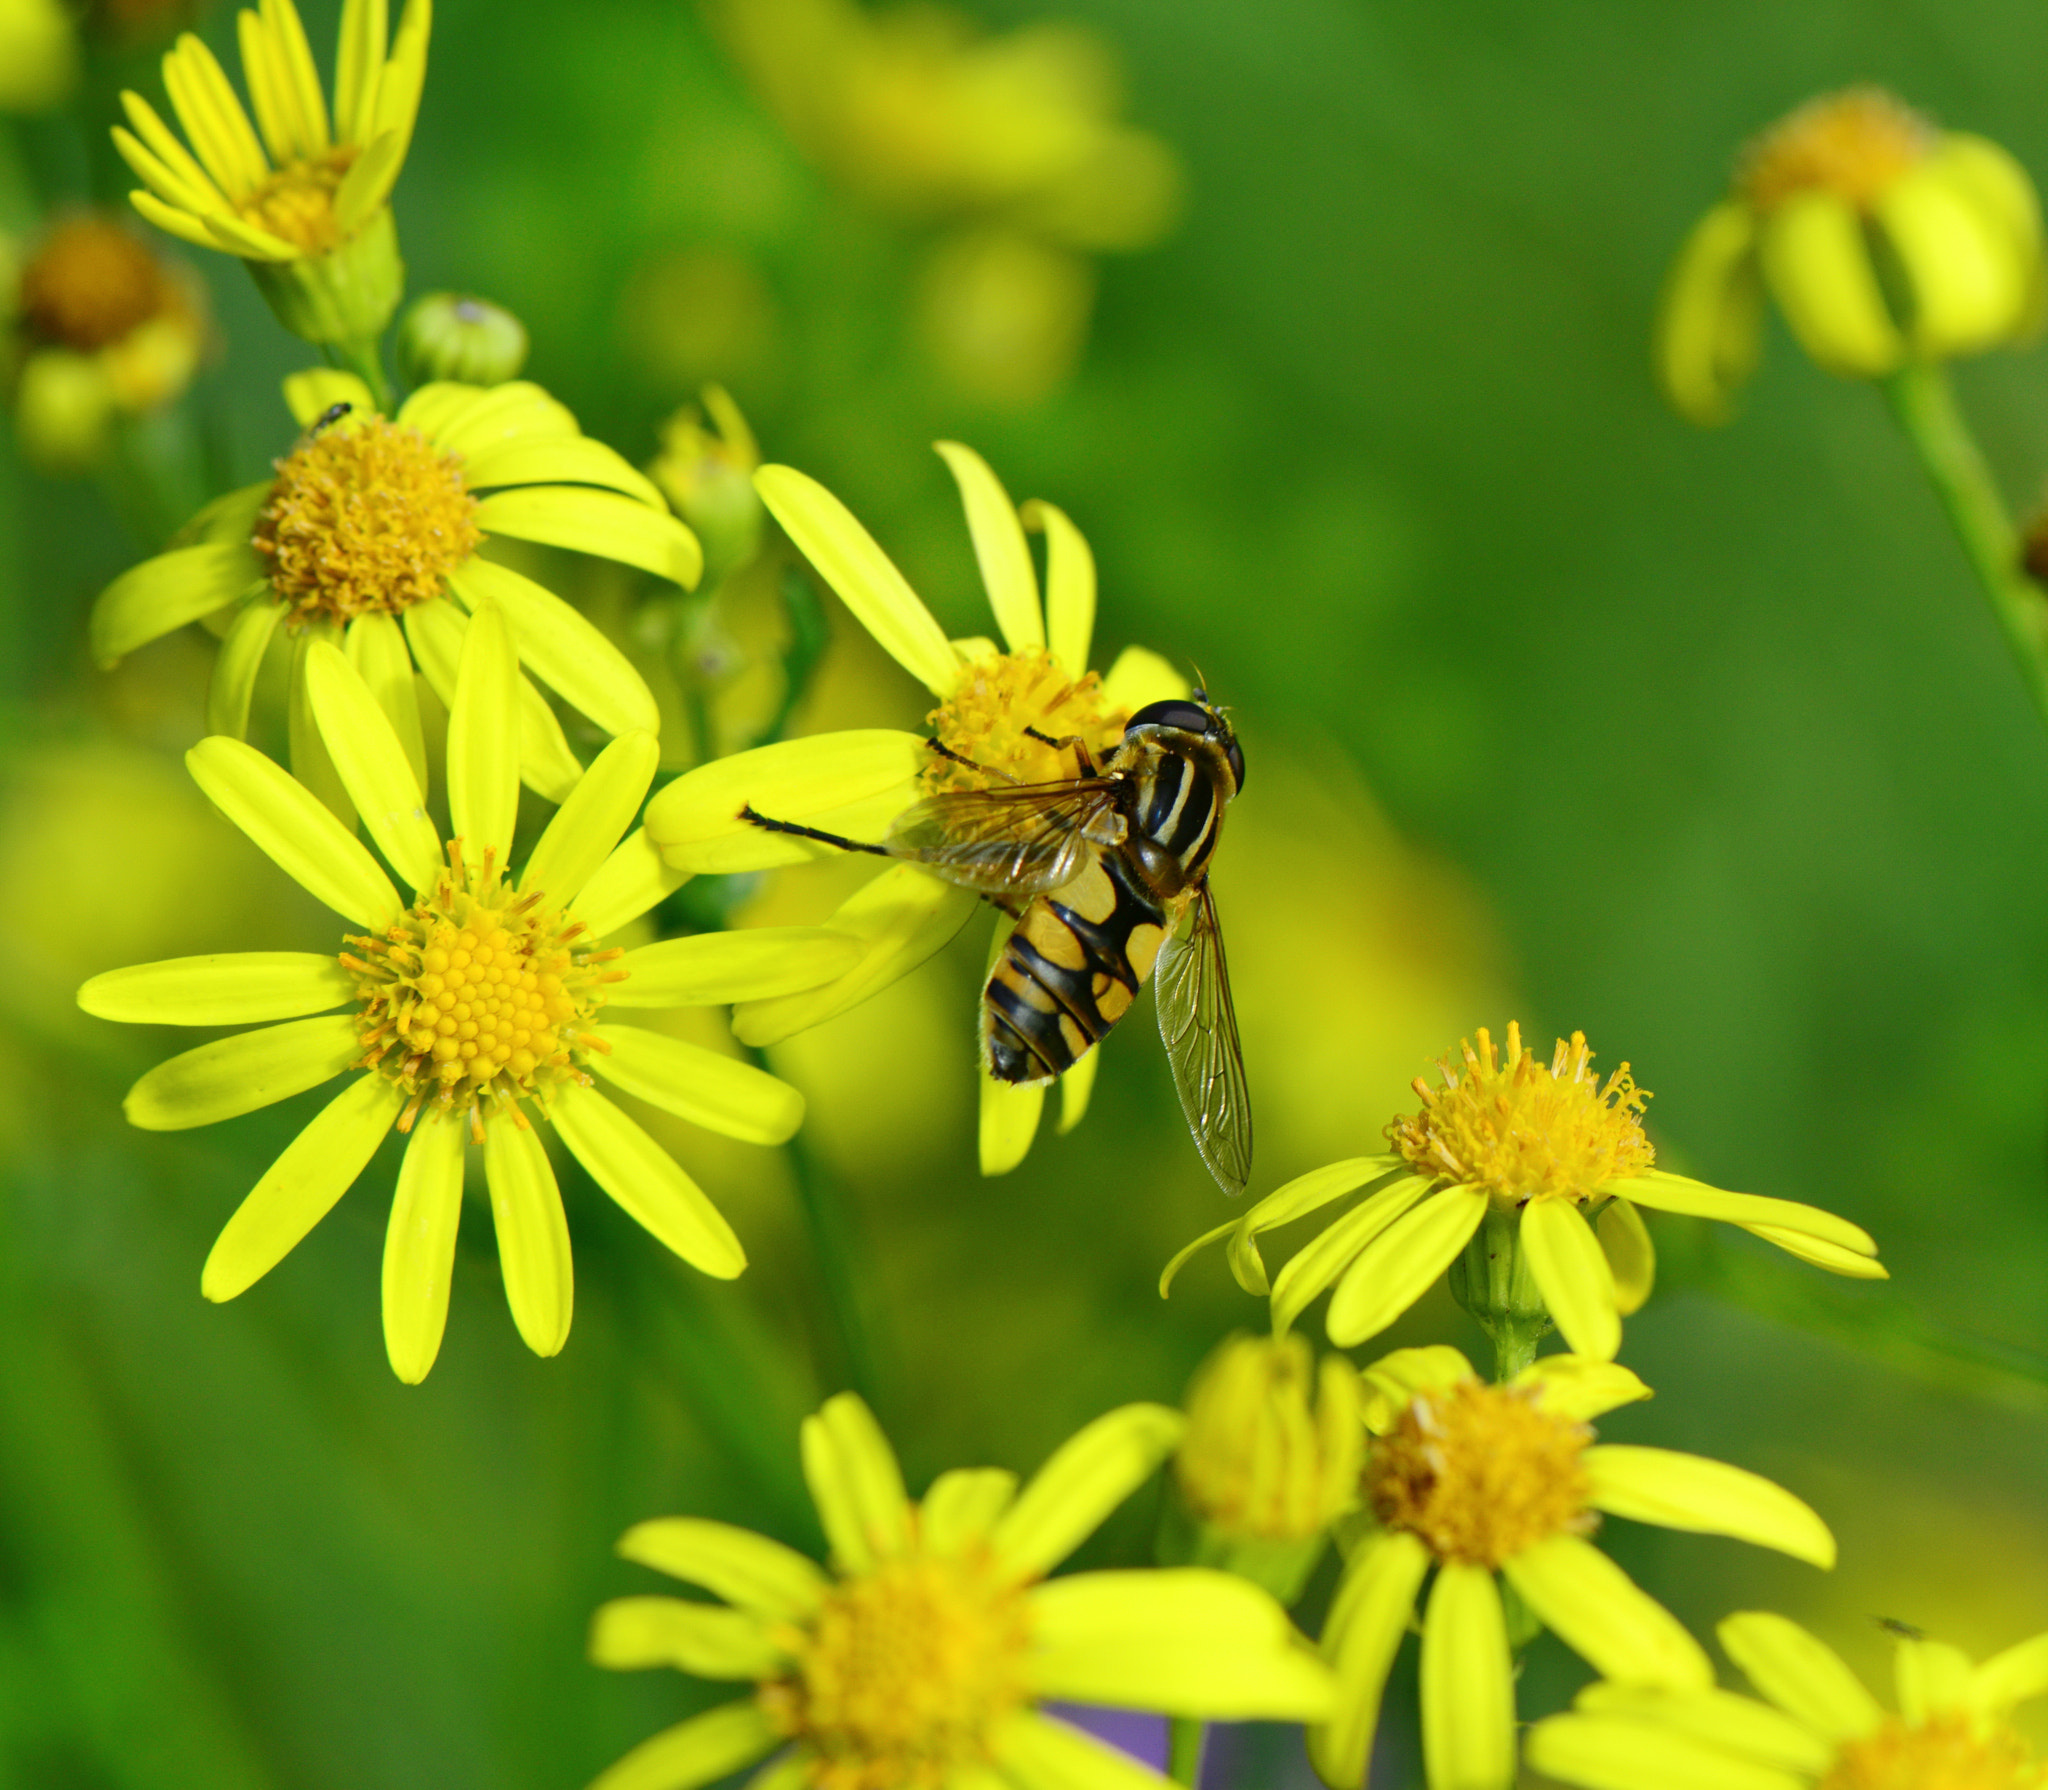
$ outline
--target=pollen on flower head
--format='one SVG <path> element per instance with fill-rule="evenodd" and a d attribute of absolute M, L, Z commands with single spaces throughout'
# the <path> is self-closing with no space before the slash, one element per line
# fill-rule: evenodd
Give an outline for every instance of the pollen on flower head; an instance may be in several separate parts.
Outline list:
<path fill-rule="evenodd" d="M 1129 711 L 1106 707 L 1100 676 L 1091 671 L 1073 680 L 1044 649 L 1029 648 L 976 661 L 964 667 L 952 696 L 927 718 L 937 739 L 948 751 L 995 775 L 979 775 L 967 765 L 935 754 L 924 772 L 928 793 L 1055 781 L 1079 775 L 1075 750 L 1046 743 L 1077 736 L 1098 763 L 1121 739 Z"/>
<path fill-rule="evenodd" d="M 965 1769 L 988 1766 L 995 1728 L 1027 1699 L 1026 1659 L 1031 1635 L 1022 1588 L 996 1576 L 984 1551 L 949 1559 L 916 1555 L 890 1560 L 836 1585 L 802 1629 L 781 1637 L 797 1662 L 791 1675 L 761 1686 L 759 1701 L 776 1728 L 815 1752 L 810 1782 L 818 1790 L 939 1790 Z"/>
<path fill-rule="evenodd" d="M 521 895 L 507 885 L 490 851 L 476 871 L 468 867 L 458 840 L 447 847 L 448 866 L 433 888 L 379 938 L 352 936 L 339 961 L 357 980 L 364 1065 L 388 1078 L 409 1098 L 399 1128 L 408 1130 L 424 1105 L 474 1114 L 473 1132 L 486 1111 L 512 1110 L 520 1099 L 545 1100 L 563 1082 L 590 1083 L 579 1059 L 601 1043 L 587 1033 L 608 984 L 625 978 L 611 966 L 621 951 L 578 949 L 582 923 L 569 921 L 538 892 Z"/>
<path fill-rule="evenodd" d="M 359 151 L 354 145 L 339 146 L 316 158 L 297 161 L 277 170 L 236 203 L 242 218 L 313 255 L 338 247 L 341 239 L 335 208 L 336 195 Z"/>
<path fill-rule="evenodd" d="M 2021 1736 L 2003 1723 L 1978 1726 L 1962 1715 L 1940 1715 L 1920 1724 L 1909 1724 L 1897 1717 L 1887 1717 L 1875 1732 L 1843 1743 L 1817 1790 L 2035 1790 L 2048 1779 L 2048 1768 L 2035 1758 Z"/>
<path fill-rule="evenodd" d="M 1625 1062 L 1602 1085 L 1590 1068 L 1592 1055 L 1581 1032 L 1557 1044 L 1547 1068 L 1523 1047 L 1517 1023 L 1509 1024 L 1505 1063 L 1499 1060 L 1487 1029 L 1477 1030 L 1478 1047 L 1462 1042 L 1462 1070 L 1440 1059 L 1443 1087 L 1433 1089 L 1419 1076 L 1412 1085 L 1424 1103 L 1421 1112 L 1395 1119 L 1385 1134 L 1400 1154 L 1423 1175 L 1484 1188 L 1502 1205 L 1517 1206 L 1538 1195 L 1584 1201 L 1611 1181 L 1643 1175 L 1654 1163 L 1654 1149 L 1643 1132 L 1640 1115 L 1649 1093 L 1636 1087 Z"/>
<path fill-rule="evenodd" d="M 53 229 L 20 275 L 20 307 L 27 332 L 37 341 L 89 353 L 115 343 L 166 309 L 183 307 L 167 272 L 147 247 L 125 228 L 99 217 L 82 216 L 65 221 Z"/>
<path fill-rule="evenodd" d="M 1894 182 L 1922 160 L 1934 146 L 1938 135 L 1930 122 L 1881 88 L 1862 86 L 1811 100 L 1755 139 L 1744 154 L 1737 175 L 1738 190 L 1757 208 L 1767 210 L 1803 190 L 1820 189 L 1866 209 Z"/>
<path fill-rule="evenodd" d="M 1493 1386 L 1472 1377 L 1415 1395 L 1388 1434 L 1371 1442 L 1364 1481 L 1368 1502 L 1384 1526 L 1414 1533 L 1441 1562 L 1494 1567 L 1524 1549 L 1557 1534 L 1588 1534 L 1599 1521 L 1586 1504 L 1592 1488 L 1580 1458 L 1593 1433 L 1585 1425 L 1543 1408 L 1536 1389 Z"/>
<path fill-rule="evenodd" d="M 442 595 L 448 574 L 467 559 L 482 539 L 459 455 L 438 450 L 418 431 L 375 416 L 319 431 L 276 463 L 278 477 L 256 523 L 253 545 L 269 561 L 271 586 L 301 621 L 323 616 L 342 622 L 369 611 L 394 614 Z"/>

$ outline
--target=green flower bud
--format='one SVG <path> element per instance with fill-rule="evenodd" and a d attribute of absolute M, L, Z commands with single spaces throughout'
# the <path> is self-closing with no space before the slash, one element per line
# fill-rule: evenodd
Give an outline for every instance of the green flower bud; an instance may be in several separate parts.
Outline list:
<path fill-rule="evenodd" d="M 245 264 L 280 324 L 299 338 L 319 345 L 362 344 L 376 341 L 390 322 L 404 291 L 404 268 L 391 211 L 387 207 L 377 210 L 357 233 L 327 251 L 303 254 L 288 260 L 247 260 Z"/>
<path fill-rule="evenodd" d="M 98 358 L 66 349 L 49 349 L 31 354 L 23 364 L 14 400 L 16 432 L 26 458 L 39 469 L 54 474 L 74 474 L 89 470 L 103 458 L 110 444 L 115 402 L 114 391 Z"/>
<path fill-rule="evenodd" d="M 424 295 L 408 308 L 397 327 L 396 352 L 402 374 L 414 386 L 438 379 L 493 386 L 514 378 L 526 362 L 530 341 L 523 323 L 509 311 L 482 298 L 445 292 Z"/>
<path fill-rule="evenodd" d="M 755 557 L 760 545 L 764 512 L 751 478 L 761 462 L 757 443 L 740 410 L 723 388 L 711 384 L 702 393 L 705 416 L 693 406 L 684 406 L 663 426 L 661 451 L 650 468 L 652 477 L 699 538 L 706 556 L 706 588 L 710 588 Z"/>

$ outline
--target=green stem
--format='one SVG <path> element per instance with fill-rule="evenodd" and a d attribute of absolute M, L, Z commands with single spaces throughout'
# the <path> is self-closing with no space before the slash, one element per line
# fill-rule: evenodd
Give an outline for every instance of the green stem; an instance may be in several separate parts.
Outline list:
<path fill-rule="evenodd" d="M 2011 649 L 2029 693 L 2044 723 L 2048 725 L 2048 600 L 2022 569 L 2018 537 L 1987 464 L 1959 409 L 1944 365 L 1933 362 L 1910 362 L 1883 382 L 1892 410 L 1948 514 Z"/>
<path fill-rule="evenodd" d="M 1454 1299 L 1478 1321 L 1494 1345 L 1496 1383 L 1505 1383 L 1534 1363 L 1540 1338 L 1551 1329 L 1551 1320 L 1519 1242 L 1520 1215 L 1490 1206 L 1479 1230 L 1452 1266 L 1448 1283 Z"/>
<path fill-rule="evenodd" d="M 369 388 L 380 413 L 389 415 L 393 407 L 393 389 L 383 366 L 379 345 L 375 339 L 355 342 L 334 342 L 326 345 L 326 352 L 335 365 L 359 375 Z"/>
<path fill-rule="evenodd" d="M 1202 1719 L 1186 1717 L 1172 1717 L 1169 1724 L 1169 1778 L 1174 1783 L 1190 1787 L 1199 1785 L 1207 1738 L 1207 1724 Z"/>

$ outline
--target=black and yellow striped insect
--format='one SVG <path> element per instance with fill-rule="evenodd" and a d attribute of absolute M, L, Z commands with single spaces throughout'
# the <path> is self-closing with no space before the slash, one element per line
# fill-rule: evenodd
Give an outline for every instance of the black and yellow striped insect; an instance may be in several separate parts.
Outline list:
<path fill-rule="evenodd" d="M 1033 736 L 1076 755 L 1075 777 L 942 794 L 917 803 L 896 820 L 884 842 L 864 842 L 742 809 L 751 824 L 841 847 L 924 864 L 949 881 L 977 891 L 1017 920 L 984 989 L 980 1026 L 984 1063 L 995 1079 L 1042 1086 L 1068 1069 L 1107 1034 L 1153 977 L 1160 1030 L 1198 1152 L 1228 1194 L 1241 1193 L 1250 1176 L 1252 1129 L 1240 1043 L 1208 874 L 1226 809 L 1244 785 L 1244 755 L 1224 715 L 1198 690 L 1191 699 L 1156 702 L 1139 710 L 1100 766 L 1080 741 Z"/>

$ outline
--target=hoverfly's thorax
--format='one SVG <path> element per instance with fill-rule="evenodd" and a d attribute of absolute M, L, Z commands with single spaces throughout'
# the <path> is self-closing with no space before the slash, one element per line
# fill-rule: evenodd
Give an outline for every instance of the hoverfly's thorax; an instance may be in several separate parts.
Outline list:
<path fill-rule="evenodd" d="M 1173 897 L 1201 879 L 1215 850 L 1224 811 L 1235 792 L 1235 780 L 1223 751 L 1205 738 L 1160 728 L 1155 737 L 1125 742 L 1129 794 L 1124 805 L 1131 826 L 1130 850 L 1161 897 Z"/>

